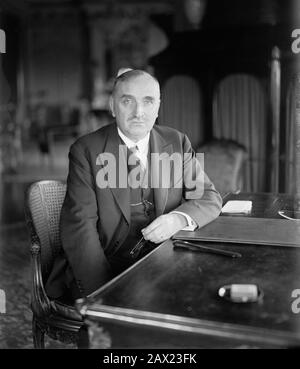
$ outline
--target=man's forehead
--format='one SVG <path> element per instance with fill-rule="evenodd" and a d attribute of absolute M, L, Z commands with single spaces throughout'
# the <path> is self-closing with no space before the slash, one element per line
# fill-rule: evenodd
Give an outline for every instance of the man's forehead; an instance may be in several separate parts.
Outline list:
<path fill-rule="evenodd" d="M 124 81 L 120 81 L 116 87 L 116 91 L 119 96 L 126 95 L 134 95 L 136 94 L 140 96 L 151 96 L 156 97 L 160 95 L 160 90 L 158 82 L 150 76 L 144 75 L 140 76 L 136 76 L 131 78 Z"/>

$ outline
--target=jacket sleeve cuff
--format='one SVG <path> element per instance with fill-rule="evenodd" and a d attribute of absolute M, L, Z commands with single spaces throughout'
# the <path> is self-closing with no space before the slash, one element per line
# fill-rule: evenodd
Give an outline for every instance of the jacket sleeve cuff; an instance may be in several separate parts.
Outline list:
<path fill-rule="evenodd" d="M 183 215 L 186 219 L 188 223 L 189 224 L 182 229 L 182 230 L 187 231 L 194 231 L 197 227 L 197 225 L 195 221 L 187 214 L 183 212 L 177 211 L 173 211 L 169 214 L 175 213 Z"/>

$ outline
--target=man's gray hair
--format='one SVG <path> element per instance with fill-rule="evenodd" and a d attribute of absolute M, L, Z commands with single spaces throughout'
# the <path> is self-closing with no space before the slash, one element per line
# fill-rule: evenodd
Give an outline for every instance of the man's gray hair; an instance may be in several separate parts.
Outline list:
<path fill-rule="evenodd" d="M 135 69 L 125 69 L 124 67 L 124 72 L 122 72 L 122 70 L 119 71 L 117 76 L 115 79 L 112 92 L 113 95 L 115 91 L 117 86 L 120 82 L 124 82 L 131 79 L 141 76 L 147 76 L 151 77 L 154 81 L 156 81 L 159 86 L 159 82 L 156 77 L 155 77 L 149 73 L 143 70 Z"/>

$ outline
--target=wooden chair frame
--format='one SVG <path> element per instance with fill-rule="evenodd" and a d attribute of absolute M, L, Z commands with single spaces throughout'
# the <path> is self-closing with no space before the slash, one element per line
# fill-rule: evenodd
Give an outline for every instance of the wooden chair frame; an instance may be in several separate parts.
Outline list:
<path fill-rule="evenodd" d="M 74 307 L 67 305 L 55 300 L 50 300 L 45 291 L 44 285 L 45 263 L 49 262 L 50 268 L 53 260 L 42 260 L 42 253 L 44 257 L 48 255 L 55 255 L 61 247 L 60 241 L 54 238 L 50 228 L 43 229 L 44 235 L 48 233 L 49 244 L 45 245 L 41 239 L 41 224 L 47 225 L 49 222 L 49 213 L 53 212 L 53 209 L 49 209 L 49 204 L 45 199 L 45 195 L 48 191 L 52 191 L 51 197 L 60 191 L 60 199 L 55 206 L 55 212 L 60 214 L 60 210 L 62 205 L 62 199 L 66 190 L 66 184 L 61 181 L 39 181 L 32 184 L 27 191 L 25 203 L 25 212 L 27 225 L 30 232 L 31 244 L 30 248 L 32 261 L 31 307 L 33 314 L 32 325 L 34 348 L 45 348 L 44 341 L 45 333 L 53 339 L 61 341 L 65 343 L 77 343 L 78 337 L 78 333 L 83 324 L 81 317 Z M 54 224 L 55 232 L 59 233 L 59 217 L 54 215 Z M 43 254 L 43 249 L 48 247 L 52 248 Z"/>

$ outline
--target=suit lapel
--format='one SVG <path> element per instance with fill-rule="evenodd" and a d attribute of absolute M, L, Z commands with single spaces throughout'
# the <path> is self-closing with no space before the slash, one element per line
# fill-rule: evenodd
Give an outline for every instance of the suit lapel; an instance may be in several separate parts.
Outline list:
<path fill-rule="evenodd" d="M 170 174 L 173 170 L 167 171 L 162 170 L 158 167 L 165 168 L 169 164 L 166 162 L 171 154 L 173 153 L 173 148 L 172 144 L 167 143 L 164 139 L 156 130 L 154 126 L 150 134 L 150 142 L 151 154 L 159 154 L 161 160 L 159 161 L 157 156 L 151 155 L 151 172 L 152 184 L 156 184 L 154 190 L 155 211 L 157 217 L 163 214 L 166 206 L 168 195 L 168 188 L 164 188 L 161 186 L 164 182 L 170 185 Z M 170 163 L 173 165 L 173 162 Z M 159 187 L 156 185 L 159 184 Z"/>
<path fill-rule="evenodd" d="M 114 197 L 120 209 L 127 220 L 130 224 L 130 191 L 127 184 L 120 187 L 119 183 L 121 179 L 120 172 L 121 170 L 123 174 L 123 181 L 126 180 L 127 182 L 127 149 L 125 144 L 119 149 L 120 144 L 120 139 L 117 130 L 116 123 L 113 128 L 110 130 L 104 152 L 112 153 L 116 160 L 116 187 L 114 188 L 110 187 Z"/>

